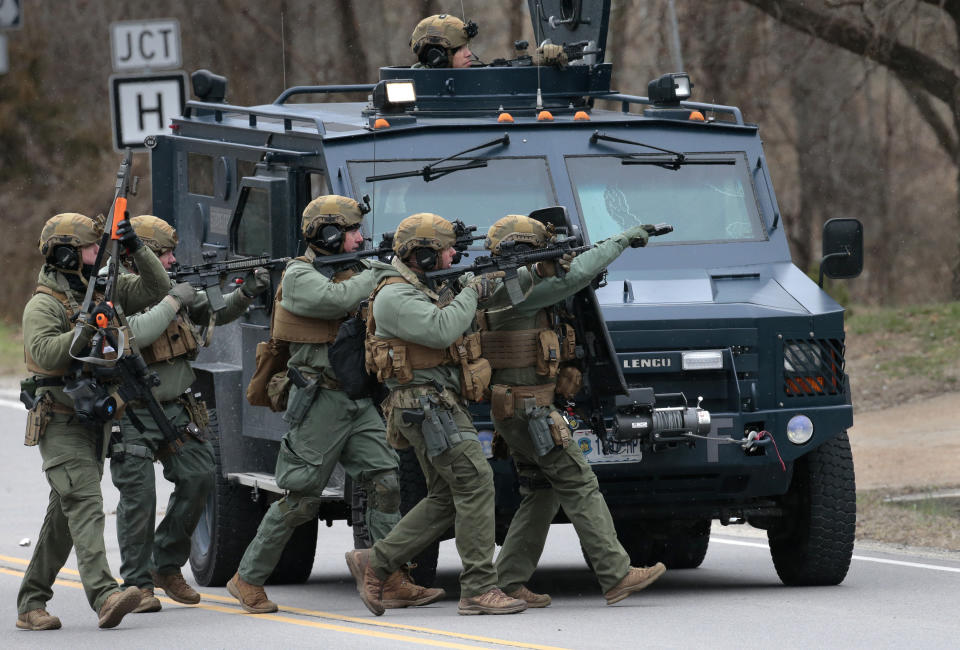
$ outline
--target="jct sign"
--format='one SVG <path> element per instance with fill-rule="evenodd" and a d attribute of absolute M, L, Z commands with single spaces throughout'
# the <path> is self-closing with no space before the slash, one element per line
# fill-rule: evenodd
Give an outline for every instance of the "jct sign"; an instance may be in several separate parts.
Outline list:
<path fill-rule="evenodd" d="M 179 23 L 174 19 L 116 22 L 111 24 L 111 37 L 114 71 L 175 69 L 181 65 L 181 53 Z"/>

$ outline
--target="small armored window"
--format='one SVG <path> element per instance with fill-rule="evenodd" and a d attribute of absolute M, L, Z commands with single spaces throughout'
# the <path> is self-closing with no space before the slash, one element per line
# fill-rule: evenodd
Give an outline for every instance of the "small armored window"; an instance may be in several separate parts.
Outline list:
<path fill-rule="evenodd" d="M 270 201 L 269 194 L 266 190 L 252 187 L 244 187 L 238 204 L 236 252 L 241 255 L 260 255 L 271 250 L 270 209 Z"/>
<path fill-rule="evenodd" d="M 326 180 L 326 176 L 322 173 L 308 173 L 309 191 L 309 199 L 312 200 L 318 196 L 325 195 L 329 193 Z"/>
<path fill-rule="evenodd" d="M 188 185 L 188 193 L 200 195 L 209 196 L 214 196 L 214 181 L 213 156 L 209 155 L 194 153 L 188 153 L 188 163 L 187 167 Z"/>

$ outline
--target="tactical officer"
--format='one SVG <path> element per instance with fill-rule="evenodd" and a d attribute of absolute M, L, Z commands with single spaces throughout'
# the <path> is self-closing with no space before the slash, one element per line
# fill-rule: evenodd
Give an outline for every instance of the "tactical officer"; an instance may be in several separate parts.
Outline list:
<path fill-rule="evenodd" d="M 212 446 L 201 437 L 208 423 L 205 405 L 188 390 L 195 379 L 190 363 L 209 340 L 202 340 L 197 323 L 209 329 L 214 324 L 226 324 L 243 314 L 253 298 L 269 286 L 268 270 L 259 267 L 246 278 L 242 286 L 223 298 L 227 307 L 213 315 L 206 293 L 186 283 L 177 284 L 168 295 L 147 310 L 129 317 L 130 328 L 150 369 L 157 373 L 161 383 L 153 391 L 171 424 L 181 433 L 177 441 L 168 441 L 146 409 L 133 404 L 127 408 L 119 439 L 111 440 L 111 477 L 121 496 L 117 509 L 117 532 L 121 555 L 120 573 L 126 585 L 139 587 L 142 599 L 134 613 L 160 611 L 161 604 L 154 594 L 154 586 L 162 588 L 170 598 L 180 603 L 197 604 L 201 596 L 184 580 L 181 569 L 189 557 L 192 534 L 214 482 L 215 467 Z M 175 229 L 157 216 L 141 215 L 130 220 L 140 240 L 157 256 L 166 271 L 176 262 L 174 250 L 179 240 Z M 164 517 L 155 531 L 156 498 L 154 461 L 162 462 L 165 478 L 175 484 Z M 137 273 L 136 261 L 126 258 L 128 269 Z"/>
<path fill-rule="evenodd" d="M 366 607 L 374 614 L 382 615 L 387 597 L 382 585 L 389 575 L 455 524 L 456 544 L 462 561 L 460 614 L 509 614 L 525 610 L 525 602 L 505 596 L 497 587 L 497 575 L 492 562 L 494 547 L 494 489 L 491 471 L 462 398 L 481 399 L 489 379 L 489 369 L 479 357 L 479 335 L 466 335 L 473 322 L 478 301 L 495 284 L 487 277 L 471 278 L 455 298 L 450 287 L 435 293 L 424 284 L 424 271 L 449 268 L 455 253 L 453 224 L 435 214 L 419 213 L 402 220 L 394 236 L 392 265 L 378 265 L 372 309 L 367 322 L 367 363 L 391 391 L 384 404 L 388 440 L 397 448 L 413 446 L 426 478 L 428 493 L 387 536 L 367 550 L 349 551 L 345 556 Z"/>
<path fill-rule="evenodd" d="M 338 461 L 350 477 L 366 489 L 367 501 L 366 523 L 373 542 L 383 539 L 399 520 L 398 456 L 387 444 L 383 422 L 371 398 L 351 399 L 342 390 L 330 366 L 327 347 L 335 340 L 341 322 L 353 313 L 374 288 L 374 276 L 366 261 L 356 260 L 328 276 L 312 263 L 319 256 L 359 251 L 363 243 L 361 206 L 354 200 L 340 195 L 316 197 L 303 211 L 302 231 L 308 247 L 304 256 L 292 260 L 286 268 L 273 310 L 272 337 L 290 342 L 290 374 L 305 380 L 304 386 L 291 382 L 285 418 L 291 427 L 281 441 L 275 472 L 277 485 L 288 493 L 270 506 L 227 588 L 249 613 L 277 612 L 277 605 L 268 599 L 262 586 L 271 574 L 296 527 L 316 518 L 323 491 Z M 395 566 L 384 586 L 384 596 L 392 607 L 422 606 L 443 597 L 443 589 L 424 589 L 413 582 L 405 565 Z"/>
<path fill-rule="evenodd" d="M 498 290 L 487 304 L 482 342 L 484 354 L 493 367 L 491 409 L 495 430 L 507 442 L 518 469 L 522 502 L 512 521 L 495 565 L 503 591 L 526 601 L 529 607 L 546 607 L 552 602 L 549 595 L 532 593 L 525 585 L 537 566 L 550 525 L 560 505 L 575 528 L 584 552 L 593 566 L 608 604 L 613 604 L 654 582 L 666 569 L 661 562 L 650 568 L 634 568 L 617 538 L 611 514 L 599 490 L 596 476 L 576 444 L 570 444 L 569 426 L 553 406 L 556 392 L 570 400 L 580 387 L 580 371 L 566 362 L 574 360 L 574 330 L 555 304 L 583 288 L 632 243 L 645 246 L 648 235 L 641 225 L 613 237 L 571 260 L 560 261 L 569 270 L 560 278 L 553 262 L 541 262 L 520 278 L 527 296 L 521 303 L 511 306 L 503 290 Z M 509 215 L 491 225 L 484 245 L 497 257 L 504 241 L 537 249 L 548 243 L 550 235 L 543 223 L 525 216 Z"/>
<path fill-rule="evenodd" d="M 73 343 L 75 353 L 88 346 L 97 328 L 93 322 L 105 316 L 111 326 L 119 326 L 115 310 L 108 307 L 99 308 L 91 314 L 79 314 L 88 283 L 92 281 L 103 225 L 78 213 L 63 213 L 48 219 L 41 233 L 39 247 L 45 259 L 34 294 L 23 312 L 24 359 L 37 387 L 37 402 L 29 414 L 26 444 L 39 444 L 44 470 L 50 489 L 49 503 L 36 546 L 19 591 L 17 628 L 32 630 L 60 629 L 61 621 L 48 613 L 44 607 L 53 594 L 52 587 L 72 548 L 76 550 L 79 573 L 89 604 L 99 615 L 99 628 L 111 628 L 140 603 L 140 591 L 133 585 L 121 591 L 107 563 L 104 539 L 104 511 L 100 486 L 108 423 L 80 418 L 70 397 L 64 391 L 64 378 L 77 367 L 69 352 Z M 122 242 L 142 272 L 117 278 L 114 306 L 133 313 L 152 303 L 167 292 L 170 281 L 156 257 L 140 242 L 128 221 L 122 220 L 116 228 Z M 84 325 L 74 343 L 74 317 Z"/>
<path fill-rule="evenodd" d="M 465 24 L 459 18 L 446 14 L 428 16 L 420 21 L 414 30 L 410 40 L 410 46 L 418 60 L 414 67 L 442 68 L 467 68 L 471 66 L 473 55 L 468 46 L 469 42 L 478 33 L 477 25 L 471 21 Z"/>

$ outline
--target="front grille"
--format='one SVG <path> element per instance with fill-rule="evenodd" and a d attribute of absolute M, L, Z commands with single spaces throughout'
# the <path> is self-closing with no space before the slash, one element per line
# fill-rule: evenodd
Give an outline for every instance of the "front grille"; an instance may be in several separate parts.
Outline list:
<path fill-rule="evenodd" d="M 844 342 L 839 339 L 785 339 L 783 349 L 784 394 L 789 397 L 807 397 L 842 394 L 844 388 Z"/>

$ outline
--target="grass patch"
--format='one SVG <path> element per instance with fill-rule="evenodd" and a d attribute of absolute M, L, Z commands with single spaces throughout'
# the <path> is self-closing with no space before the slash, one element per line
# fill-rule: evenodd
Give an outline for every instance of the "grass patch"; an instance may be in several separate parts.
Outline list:
<path fill-rule="evenodd" d="M 23 338 L 19 328 L 5 323 L 0 323 L 0 375 L 11 375 L 24 376 L 26 371 L 23 359 Z"/>
<path fill-rule="evenodd" d="M 906 492 L 882 489 L 857 492 L 857 520 L 856 535 L 857 539 L 873 540 L 902 545 L 941 548 L 960 552 L 960 520 L 955 501 L 947 499 L 932 499 L 914 502 L 885 502 L 886 498 Z"/>

